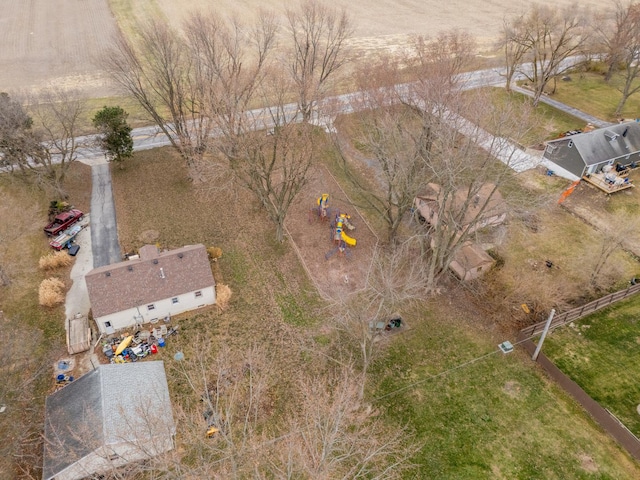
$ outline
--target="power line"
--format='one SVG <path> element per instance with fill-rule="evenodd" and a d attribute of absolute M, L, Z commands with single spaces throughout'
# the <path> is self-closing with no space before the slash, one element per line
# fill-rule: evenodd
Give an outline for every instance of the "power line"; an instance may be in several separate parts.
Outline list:
<path fill-rule="evenodd" d="M 463 368 L 487 358 L 495 354 L 502 353 L 499 349 L 475 358 L 430 376 L 424 379 L 405 386 L 393 391 L 387 393 L 379 397 L 373 398 L 373 402 L 381 400 L 385 398 L 415 387 L 436 378 L 444 376 L 452 372 Z M 534 337 L 528 337 L 513 344 L 514 347 L 529 340 Z"/>

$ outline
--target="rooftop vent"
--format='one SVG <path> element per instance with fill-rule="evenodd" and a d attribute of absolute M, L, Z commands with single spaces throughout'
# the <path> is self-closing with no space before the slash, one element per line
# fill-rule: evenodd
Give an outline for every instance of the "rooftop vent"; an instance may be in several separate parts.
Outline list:
<path fill-rule="evenodd" d="M 182 253 L 180 253 L 176 256 L 178 256 L 178 258 L 183 258 L 184 254 Z"/>
<path fill-rule="evenodd" d="M 163 280 L 164 279 L 166 278 L 164 272 L 163 268 L 160 268 L 160 276 Z"/>
<path fill-rule="evenodd" d="M 156 259 L 154 259 L 153 262 L 153 264 L 158 264 L 158 260 Z"/>
<path fill-rule="evenodd" d="M 128 271 L 133 271 L 133 267 L 131 266 L 129 266 L 127 267 Z"/>
<path fill-rule="evenodd" d="M 615 133 L 608 130 L 607 129 L 604 133 L 604 136 L 611 142 L 617 139 L 619 135 Z"/>
<path fill-rule="evenodd" d="M 108 277 L 112 276 L 111 275 L 111 272 L 105 272 L 105 276 Z"/>

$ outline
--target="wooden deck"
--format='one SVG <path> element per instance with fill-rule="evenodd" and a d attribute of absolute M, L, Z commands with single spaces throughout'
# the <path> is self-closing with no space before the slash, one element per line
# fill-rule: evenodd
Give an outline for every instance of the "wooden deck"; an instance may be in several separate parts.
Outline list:
<path fill-rule="evenodd" d="M 605 180 L 605 173 L 597 173 L 589 176 L 584 176 L 583 180 L 594 186 L 604 192 L 608 194 L 631 188 L 635 185 L 629 180 L 628 181 L 627 175 L 617 175 L 615 179 L 619 179 L 616 185 L 614 182 L 613 184 Z M 620 181 L 625 182 L 620 184 Z"/>

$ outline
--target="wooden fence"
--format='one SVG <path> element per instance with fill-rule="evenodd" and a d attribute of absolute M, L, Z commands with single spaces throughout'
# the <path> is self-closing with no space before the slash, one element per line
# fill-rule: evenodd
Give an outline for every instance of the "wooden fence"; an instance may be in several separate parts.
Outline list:
<path fill-rule="evenodd" d="M 579 319 L 611 304 L 626 298 L 636 293 L 640 292 L 640 283 L 635 285 L 631 285 L 627 288 L 610 294 L 588 303 L 582 306 L 554 316 L 550 326 L 550 330 L 564 325 L 568 323 Z M 543 331 L 546 321 L 544 321 L 527 327 L 521 330 L 518 338 L 528 338 L 533 337 L 539 334 Z"/>

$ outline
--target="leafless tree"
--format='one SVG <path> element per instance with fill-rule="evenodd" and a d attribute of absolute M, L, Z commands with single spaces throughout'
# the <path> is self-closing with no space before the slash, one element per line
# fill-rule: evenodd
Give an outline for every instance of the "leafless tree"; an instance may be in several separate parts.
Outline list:
<path fill-rule="evenodd" d="M 504 52 L 505 68 L 506 91 L 510 93 L 513 80 L 515 76 L 521 68 L 529 48 L 523 38 L 524 34 L 522 31 L 525 25 L 523 14 L 518 17 L 510 21 L 504 20 L 500 39 L 497 43 L 497 47 Z"/>
<path fill-rule="evenodd" d="M 637 80 L 640 76 L 640 4 L 616 2 L 613 21 L 608 23 L 611 29 L 609 37 L 603 36 L 606 45 L 610 45 L 609 57 L 613 57 L 609 61 L 610 66 L 607 75 L 612 82 L 618 78 L 622 81 L 615 81 L 615 85 L 622 95 L 613 115 L 619 116 L 630 96 L 640 91 L 640 84 Z M 619 75 L 612 75 L 620 65 L 622 70 Z"/>
<path fill-rule="evenodd" d="M 537 103 L 550 81 L 567 70 L 576 66 L 568 61 L 570 58 L 581 54 L 588 37 L 589 32 L 587 28 L 584 10 L 573 4 L 563 8 L 558 8 L 547 5 L 534 4 L 525 15 L 517 17 L 504 23 L 503 34 L 508 41 L 514 45 L 504 47 L 510 52 L 518 52 L 518 56 L 522 55 L 522 50 L 526 51 L 526 59 L 532 63 L 523 66 L 519 71 L 532 83 L 534 91 L 534 107 Z"/>
<path fill-rule="evenodd" d="M 64 181 L 70 165 L 76 160 L 77 150 L 81 145 L 78 141 L 80 133 L 80 118 L 86 106 L 85 100 L 75 91 L 50 88 L 28 98 L 11 99 L 7 94 L 0 95 L 0 151 L 2 166 L 10 171 L 18 170 L 44 188 L 51 188 L 57 194 L 66 199 Z M 29 113 L 23 108 L 22 103 L 29 104 Z"/>
<path fill-rule="evenodd" d="M 354 370 L 346 365 L 328 377 L 304 379 L 298 382 L 299 394 L 301 401 L 298 411 L 291 415 L 290 425 L 288 429 L 291 433 L 285 438 L 274 459 L 272 470 L 278 478 L 351 479 L 387 479 L 402 478 L 411 467 L 407 459 L 417 450 L 403 430 L 385 429 L 381 422 L 372 417 L 371 409 L 364 405 L 358 395 L 358 389 L 354 381 Z"/>
<path fill-rule="evenodd" d="M 298 103 L 304 122 L 308 122 L 312 119 L 313 110 L 328 88 L 330 83 L 343 68 L 348 59 L 346 44 L 353 31 L 350 19 L 344 9 L 340 11 L 313 0 L 302 0 L 298 7 L 287 10 L 287 16 L 291 38 L 291 53 L 286 61 L 293 80 L 298 98 Z"/>
<path fill-rule="evenodd" d="M 253 113 L 247 113 L 239 131 L 220 139 L 220 147 L 229 160 L 236 177 L 242 185 L 253 193 L 276 226 L 276 239 L 281 242 L 284 238 L 284 227 L 288 209 L 302 188 L 306 185 L 315 155 L 317 133 L 311 125 L 296 123 L 297 109 L 292 110 L 286 102 L 288 91 L 286 82 L 277 76 L 264 83 L 262 89 L 262 98 L 271 102 L 272 106 Z"/>
<path fill-rule="evenodd" d="M 234 137 L 246 130 L 246 112 L 256 97 L 267 72 L 270 56 L 275 46 L 275 35 L 278 27 L 272 12 L 260 11 L 255 24 L 251 25 L 242 24 L 236 17 L 226 21 L 212 13 L 207 15 L 195 14 L 188 19 L 184 26 L 198 84 L 202 88 L 201 96 L 206 107 L 207 113 L 218 129 L 218 135 Z"/>
<path fill-rule="evenodd" d="M 212 123 L 207 111 L 203 91 L 204 86 L 198 83 L 194 65 L 186 42 L 164 22 L 154 20 L 138 29 L 138 43 L 134 44 L 123 36 L 117 37 L 112 48 L 104 58 L 106 70 L 123 91 L 133 97 L 147 113 L 156 125 L 186 161 L 192 169 L 204 154 L 212 128 Z"/>

